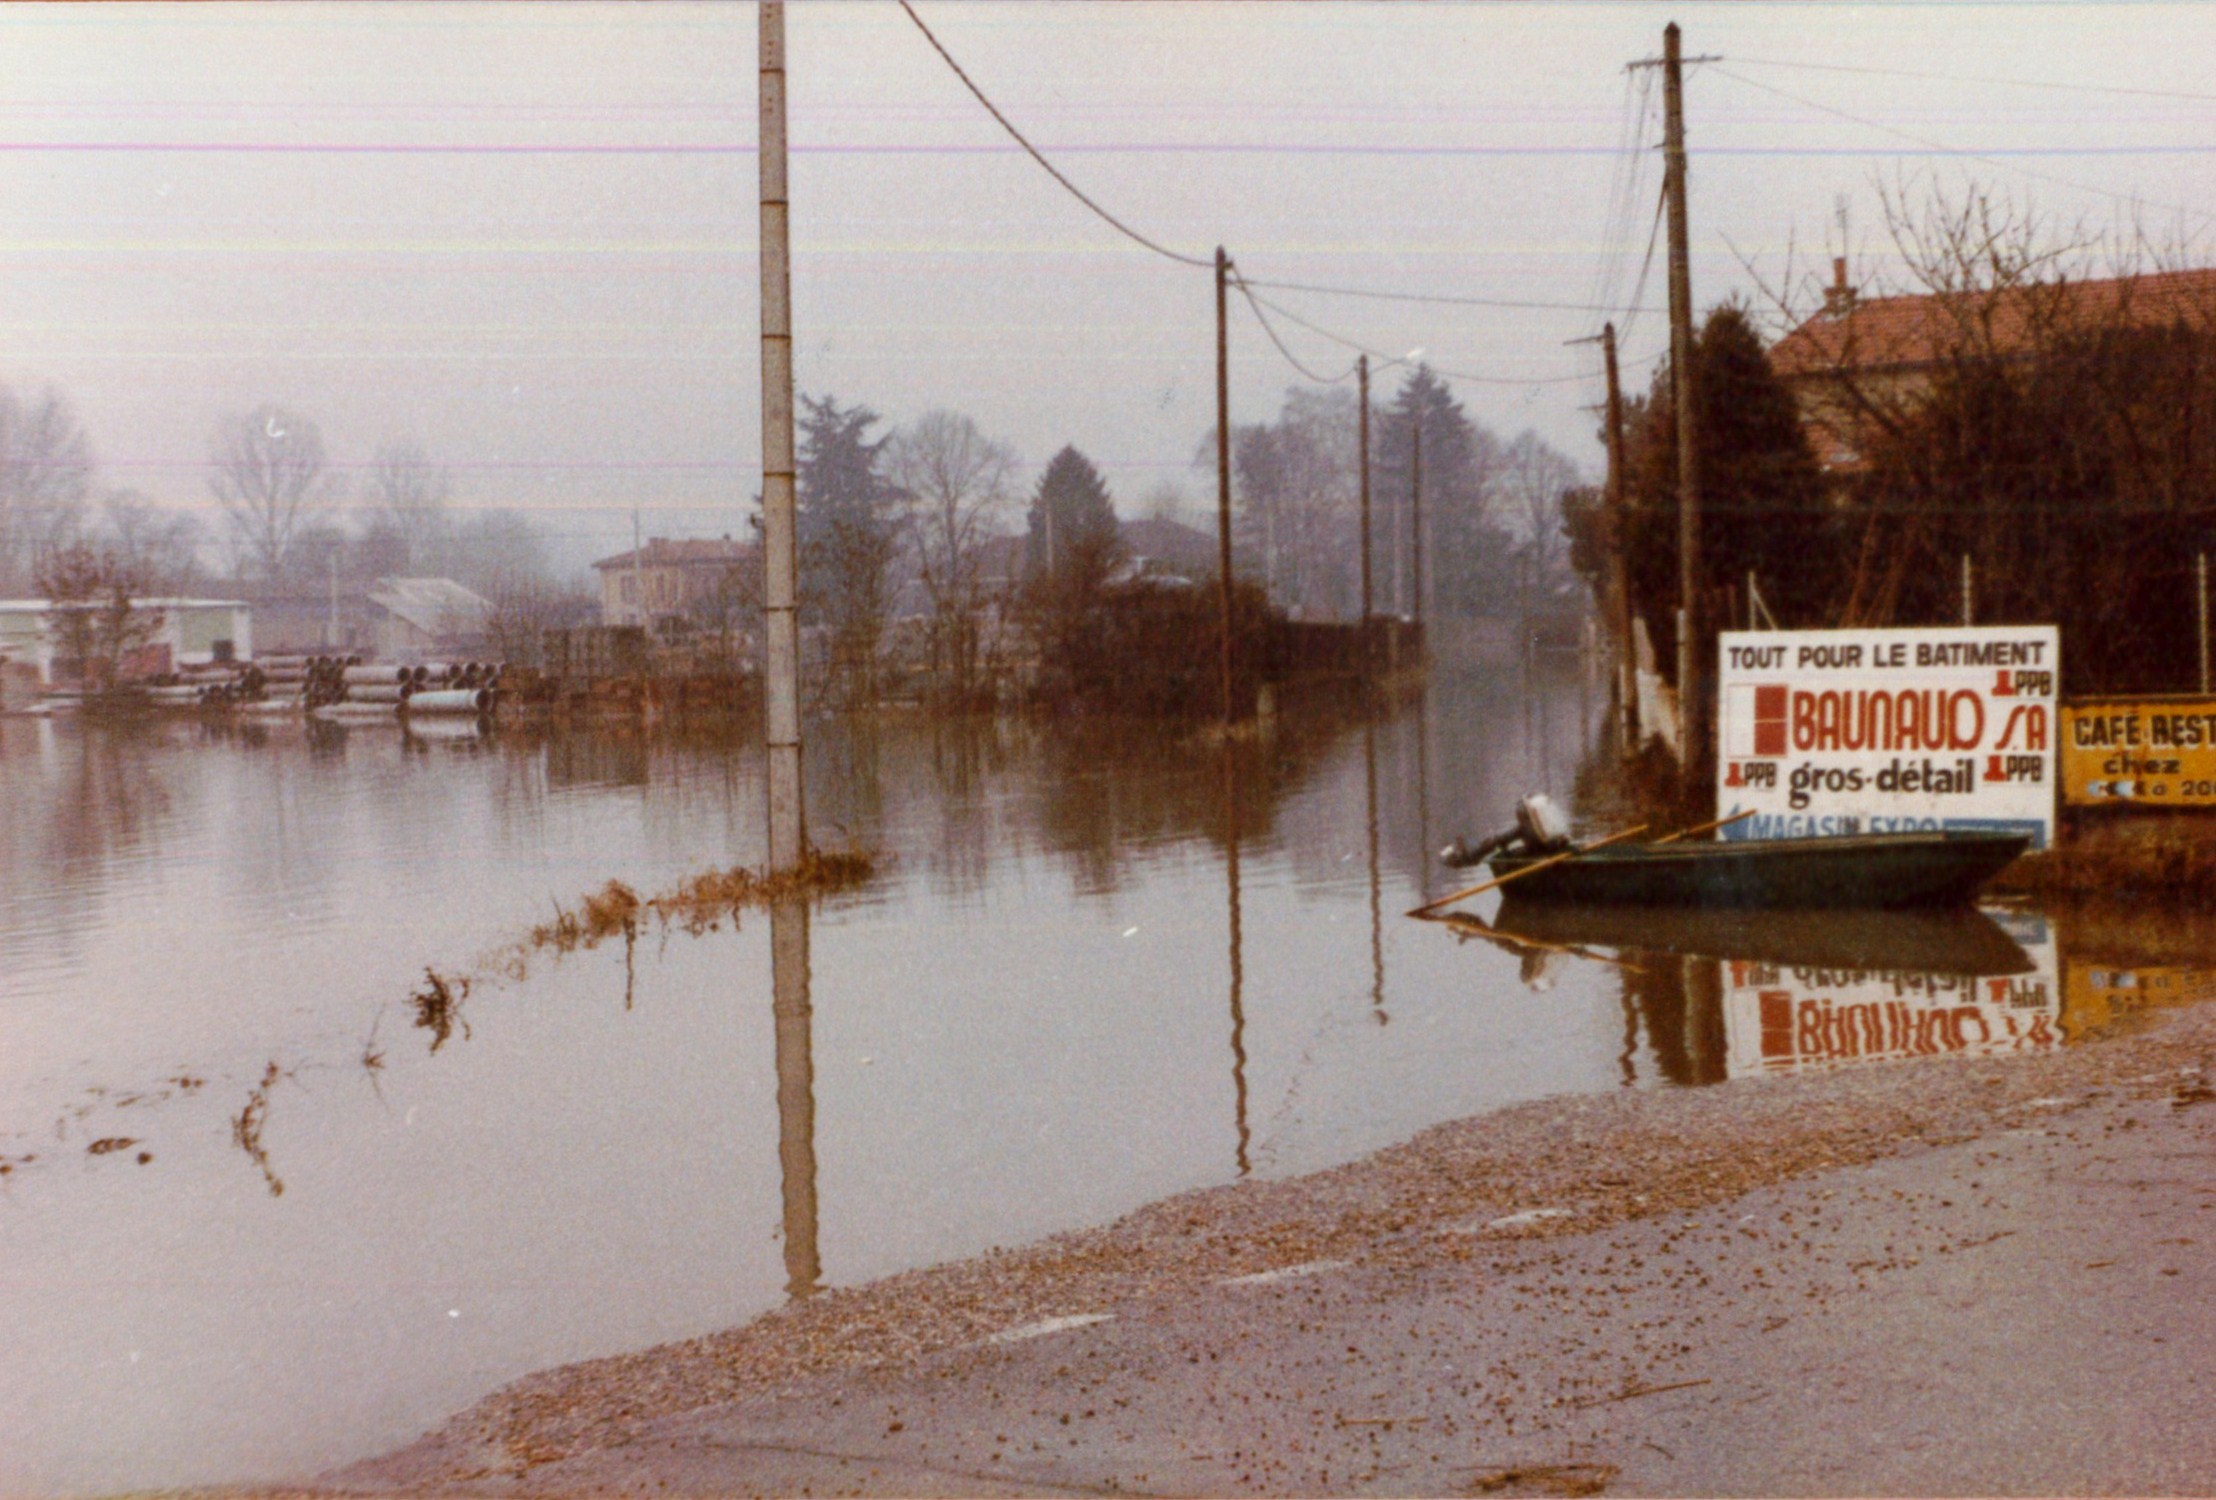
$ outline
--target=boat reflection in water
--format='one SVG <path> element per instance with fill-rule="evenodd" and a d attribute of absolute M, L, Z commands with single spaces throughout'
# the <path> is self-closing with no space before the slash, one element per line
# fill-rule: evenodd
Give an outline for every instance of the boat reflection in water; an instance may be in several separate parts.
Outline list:
<path fill-rule="evenodd" d="M 1633 1082 L 1637 1035 L 1643 1029 L 1662 1078 L 1681 1085 L 1926 1056 L 2041 1052 L 2062 1044 L 2062 993 L 2052 932 L 2039 916 L 1973 910 L 1730 912 L 1521 903 L 1509 899 L 1491 924 L 1461 918 L 1455 926 L 1522 953 L 1527 984 L 1544 985 L 1553 966 L 1580 958 L 1612 963 L 1621 970 L 1625 1011 L 1624 1082 Z"/>

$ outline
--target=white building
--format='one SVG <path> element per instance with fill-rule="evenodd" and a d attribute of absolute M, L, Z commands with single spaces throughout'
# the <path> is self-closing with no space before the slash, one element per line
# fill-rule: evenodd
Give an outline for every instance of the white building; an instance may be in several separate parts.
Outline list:
<path fill-rule="evenodd" d="M 132 609 L 159 616 L 150 640 L 122 664 L 126 679 L 151 677 L 183 667 L 226 659 L 249 660 L 252 654 L 251 607 L 243 601 L 175 598 L 134 599 Z M 0 600 L 0 663 L 33 670 L 42 689 L 57 686 L 57 667 L 63 683 L 75 681 L 76 664 L 57 659 L 61 642 L 56 618 L 70 607 L 41 599 Z"/>

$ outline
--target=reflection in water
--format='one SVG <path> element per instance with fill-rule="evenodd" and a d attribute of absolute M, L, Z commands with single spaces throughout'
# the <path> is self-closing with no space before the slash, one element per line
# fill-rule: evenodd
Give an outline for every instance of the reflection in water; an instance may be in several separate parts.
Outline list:
<path fill-rule="evenodd" d="M 1244 978 L 1240 875 L 1239 783 L 1233 737 L 1225 734 L 1222 753 L 1223 795 L 1225 838 L 1225 866 L 1228 898 L 1229 988 L 1236 1136 L 1235 1163 L 1238 1176 L 1243 1178 L 1251 1172 L 1243 1001 Z"/>
<path fill-rule="evenodd" d="M 1369 909 L 1371 949 L 1373 1012 L 1381 1026 L 1389 1021 L 1384 1002 L 1384 970 L 1376 738 L 1374 709 L 1366 705 L 1364 729 L 1364 748 Z"/>
<path fill-rule="evenodd" d="M 818 1221 L 810 957 L 810 913 L 806 900 L 789 899 L 773 903 L 770 914 L 772 974 L 784 1257 L 789 1298 L 801 1300 L 820 1290 L 822 1276 L 818 1242 Z"/>
<path fill-rule="evenodd" d="M 1562 906 L 1508 900 L 1490 926 L 1465 918 L 1456 925 L 1524 953 L 1526 984 L 1551 986 L 1551 967 L 1571 956 L 1607 958 L 1595 949 L 1616 948 L 1625 1012 L 1625 1042 L 1618 1062 L 1626 1083 L 1633 1081 L 1636 1034 L 1643 1026 L 1659 1075 L 1677 1085 L 1700 1085 L 1740 1076 L 1932 1055 L 1983 1055 L 2044 1050 L 2061 1044 L 2061 995 L 2052 941 L 2043 919 L 2019 919 L 2016 933 L 1975 910 L 1912 912 L 1840 911 L 1736 913 Z"/>

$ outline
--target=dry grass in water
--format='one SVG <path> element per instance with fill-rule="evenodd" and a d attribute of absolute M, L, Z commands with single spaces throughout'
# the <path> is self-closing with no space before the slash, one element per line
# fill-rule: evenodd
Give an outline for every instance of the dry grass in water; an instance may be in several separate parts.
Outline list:
<path fill-rule="evenodd" d="M 858 886 L 874 875 L 876 860 L 866 852 L 810 852 L 797 866 L 770 873 L 744 867 L 703 872 L 658 895 L 644 899 L 624 883 L 612 880 L 598 892 L 587 895 L 575 909 L 558 907 L 554 919 L 534 929 L 526 947 L 566 954 L 581 948 L 589 950 L 615 935 L 635 940 L 640 924 L 649 916 L 665 928 L 673 926 L 696 935 L 745 908 L 765 906 L 781 900 L 815 898 Z"/>
<path fill-rule="evenodd" d="M 1992 882 L 1991 890 L 2068 902 L 2152 896 L 2172 905 L 2216 908 L 2216 825 L 2200 818 L 2167 817 L 2083 828 L 2054 847 L 2024 855 Z"/>

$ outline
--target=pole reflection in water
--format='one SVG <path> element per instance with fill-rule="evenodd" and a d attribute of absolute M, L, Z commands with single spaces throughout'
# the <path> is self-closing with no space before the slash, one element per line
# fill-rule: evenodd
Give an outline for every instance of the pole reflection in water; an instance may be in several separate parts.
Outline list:
<path fill-rule="evenodd" d="M 1381 1026 L 1389 1021 L 1384 1002 L 1384 968 L 1382 946 L 1380 847 L 1375 719 L 1374 708 L 1366 708 L 1364 731 L 1367 839 L 1371 951 L 1373 974 L 1373 1012 Z"/>
<path fill-rule="evenodd" d="M 770 910 L 773 1005 L 785 1264 L 788 1296 L 799 1301 L 820 1289 L 813 1085 L 809 909 L 804 899 L 787 899 L 773 903 Z"/>
<path fill-rule="evenodd" d="M 1250 1173 L 1247 1087 L 1245 1069 L 1243 998 L 1243 963 L 1240 884 L 1240 825 L 1238 809 L 1238 780 L 1233 739 L 1226 732 L 1223 748 L 1223 769 L 1228 907 L 1231 1040 L 1235 1102 L 1236 1140 L 1235 1162 L 1240 1178 Z"/>
<path fill-rule="evenodd" d="M 1418 685 L 1416 697 L 1416 785 L 1418 805 L 1418 848 L 1417 853 L 1418 889 L 1425 900 L 1429 901 L 1434 883 L 1431 872 L 1431 828 L 1428 811 L 1430 712 L 1429 684 L 1427 680 Z"/>

